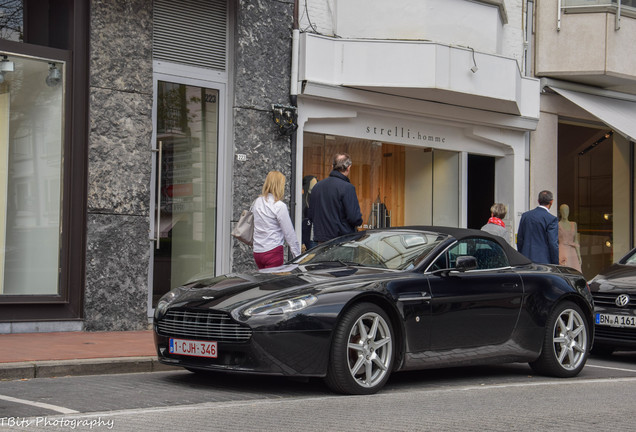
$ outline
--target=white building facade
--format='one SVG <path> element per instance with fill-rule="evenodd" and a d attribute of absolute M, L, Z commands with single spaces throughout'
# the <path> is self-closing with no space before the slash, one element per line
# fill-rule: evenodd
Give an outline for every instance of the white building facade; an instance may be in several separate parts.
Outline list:
<path fill-rule="evenodd" d="M 541 108 L 539 124 L 531 135 L 530 200 L 543 188 L 555 191 L 555 209 L 561 213 L 565 205 L 568 220 L 576 224 L 583 273 L 589 279 L 620 258 L 634 246 L 634 143 L 636 135 L 636 49 L 633 42 L 636 38 L 636 2 L 631 0 L 539 0 L 530 3 L 534 11 L 531 67 L 533 74 L 541 79 Z"/>
<path fill-rule="evenodd" d="M 527 47 L 525 43 L 526 2 L 519 0 L 397 0 L 391 3 L 379 0 L 308 0 L 299 10 L 299 29 L 295 33 L 292 73 L 292 94 L 297 94 L 298 110 L 296 193 L 300 197 L 303 177 L 309 174 L 321 179 L 329 175 L 331 155 L 336 152 L 348 152 L 353 158 L 351 181 L 356 187 L 366 227 L 393 225 L 439 225 L 480 228 L 490 216 L 489 209 L 493 202 L 503 202 L 509 210 L 505 220 L 512 243 L 521 212 L 527 210 L 530 172 L 529 157 L 529 138 L 539 122 L 539 80 L 526 75 Z M 296 207 L 296 220 L 300 220 L 302 209 Z"/>

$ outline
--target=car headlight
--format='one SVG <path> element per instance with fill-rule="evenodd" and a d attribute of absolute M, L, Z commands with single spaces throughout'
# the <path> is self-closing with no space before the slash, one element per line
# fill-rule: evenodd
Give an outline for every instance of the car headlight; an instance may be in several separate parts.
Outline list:
<path fill-rule="evenodd" d="M 282 314 L 301 310 L 311 305 L 317 301 L 317 298 L 313 295 L 305 295 L 298 297 L 277 301 L 262 303 L 248 308 L 243 311 L 243 314 L 248 317 L 262 315 L 271 315 Z"/>
<path fill-rule="evenodd" d="M 155 309 L 155 313 L 154 315 L 155 319 L 162 318 L 165 314 L 170 304 L 182 293 L 188 289 L 181 286 L 173 289 L 163 296 L 160 299 Z"/>

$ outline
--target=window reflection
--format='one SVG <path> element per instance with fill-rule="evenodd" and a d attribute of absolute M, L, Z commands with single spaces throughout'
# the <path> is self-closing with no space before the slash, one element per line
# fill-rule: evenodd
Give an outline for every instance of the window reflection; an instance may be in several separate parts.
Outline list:
<path fill-rule="evenodd" d="M 24 8 L 22 0 L 4 0 L 0 2 L 0 39 L 4 39 L 14 41 L 22 41 L 23 37 L 23 14 Z"/>

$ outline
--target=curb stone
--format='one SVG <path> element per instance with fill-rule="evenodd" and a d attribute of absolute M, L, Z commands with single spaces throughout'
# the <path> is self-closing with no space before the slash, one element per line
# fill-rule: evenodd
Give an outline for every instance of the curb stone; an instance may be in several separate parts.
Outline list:
<path fill-rule="evenodd" d="M 110 374 L 151 372 L 177 370 L 182 368 L 162 364 L 158 362 L 157 357 L 121 357 L 119 358 L 108 358 L 44 361 L 0 363 L 0 380 L 15 380 L 39 378 L 48 378 L 66 376 L 97 375 Z"/>

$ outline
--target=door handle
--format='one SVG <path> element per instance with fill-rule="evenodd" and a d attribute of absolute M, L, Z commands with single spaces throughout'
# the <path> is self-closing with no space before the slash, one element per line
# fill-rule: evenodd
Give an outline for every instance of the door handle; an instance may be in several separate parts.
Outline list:
<path fill-rule="evenodd" d="M 414 301 L 428 301 L 432 299 L 431 295 L 429 293 L 425 292 L 409 292 L 411 293 L 406 293 L 399 295 L 397 300 L 401 302 Z"/>
<path fill-rule="evenodd" d="M 504 283 L 501 285 L 505 288 L 516 288 L 520 285 L 517 283 Z"/>
<path fill-rule="evenodd" d="M 156 212 L 155 235 L 156 249 L 160 249 L 160 225 L 161 215 L 160 211 L 161 203 L 161 192 L 162 170 L 162 141 L 158 141 L 158 149 L 153 149 L 153 151 L 158 153 L 157 185 L 156 190 Z"/>

